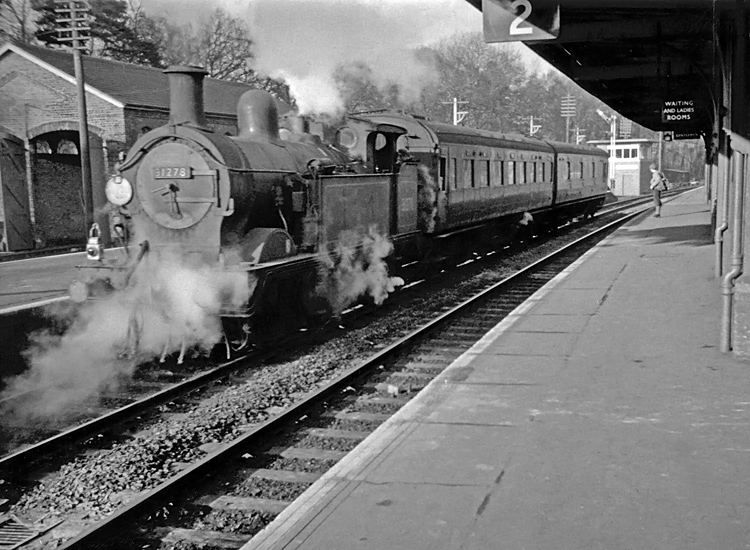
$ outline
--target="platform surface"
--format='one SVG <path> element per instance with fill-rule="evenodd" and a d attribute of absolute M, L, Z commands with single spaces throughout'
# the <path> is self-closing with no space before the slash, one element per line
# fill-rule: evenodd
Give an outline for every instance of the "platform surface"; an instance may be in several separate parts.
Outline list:
<path fill-rule="evenodd" d="M 45 303 L 52 299 L 57 299 L 67 296 L 69 286 L 79 276 L 76 265 L 83 265 L 87 262 L 85 253 L 73 253 L 52 256 L 0 262 L 0 314 L 22 307 L 27 307 Z"/>
<path fill-rule="evenodd" d="M 717 350 L 721 302 L 719 282 L 713 275 L 713 247 L 704 192 L 698 189 L 665 203 L 661 218 L 642 217 L 619 230 L 515 311 L 314 485 L 243 549 L 366 550 L 401 549 L 625 550 L 748 549 L 750 541 L 750 364 Z"/>

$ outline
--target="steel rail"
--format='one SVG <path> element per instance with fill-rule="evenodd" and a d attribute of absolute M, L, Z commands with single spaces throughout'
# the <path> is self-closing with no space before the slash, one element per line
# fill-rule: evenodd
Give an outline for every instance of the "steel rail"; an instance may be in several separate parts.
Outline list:
<path fill-rule="evenodd" d="M 6 475 L 22 476 L 42 460 L 77 443 L 84 441 L 94 435 L 107 432 L 111 428 L 151 410 L 158 405 L 171 401 L 205 385 L 209 382 L 222 377 L 245 365 L 240 362 L 261 362 L 270 356 L 272 352 L 256 352 L 239 357 L 159 391 L 153 394 L 62 432 L 0 459 L 0 478 Z"/>
<path fill-rule="evenodd" d="M 309 394 L 306 398 L 275 417 L 269 419 L 185 469 L 175 476 L 135 499 L 106 518 L 101 520 L 60 546 L 58 550 L 80 550 L 105 543 L 107 535 L 123 531 L 126 526 L 147 513 L 172 501 L 176 495 L 194 487 L 195 481 L 220 470 L 222 464 L 263 445 L 263 441 L 306 414 L 334 394 L 348 387 L 351 383 L 374 370 L 391 356 L 414 344 L 462 313 L 482 302 L 489 295 L 545 266 L 559 257 L 642 214 L 651 208 L 647 207 L 626 215 L 580 238 L 483 290 L 346 371 L 323 387 Z"/>

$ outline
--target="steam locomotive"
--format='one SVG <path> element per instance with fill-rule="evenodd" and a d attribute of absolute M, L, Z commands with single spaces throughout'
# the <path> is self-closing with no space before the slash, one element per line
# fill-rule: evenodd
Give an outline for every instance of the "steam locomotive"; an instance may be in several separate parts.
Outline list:
<path fill-rule="evenodd" d="M 79 303 L 127 288 L 144 258 L 171 255 L 194 265 L 208 265 L 246 275 L 255 287 L 248 302 L 241 307 L 223 307 L 220 313 L 236 346 L 246 345 L 249 338 L 264 339 L 288 327 L 311 322 L 343 304 L 334 305 L 336 270 L 342 260 L 341 246 L 356 251 L 354 264 L 366 272 L 378 259 L 368 250 L 387 238 L 386 262 L 391 272 L 378 271 L 375 276 L 388 278 L 401 264 L 428 263 L 467 239 L 488 237 L 509 241 L 523 227 L 555 227 L 571 218 L 593 215 L 605 200 L 608 155 L 599 149 L 511 136 L 443 124 L 403 113 L 383 111 L 361 113 L 347 117 L 328 144 L 292 123 L 281 129 L 274 98 L 258 89 L 247 92 L 238 102 L 238 135 L 234 137 L 212 132 L 203 113 L 202 68 L 172 67 L 166 70 L 170 79 L 170 122 L 140 137 L 105 186 L 107 198 L 133 226 L 132 242 L 141 248 L 124 263 L 101 259 L 95 237 L 87 250 L 92 261 L 85 277 L 71 287 L 71 298 Z"/>

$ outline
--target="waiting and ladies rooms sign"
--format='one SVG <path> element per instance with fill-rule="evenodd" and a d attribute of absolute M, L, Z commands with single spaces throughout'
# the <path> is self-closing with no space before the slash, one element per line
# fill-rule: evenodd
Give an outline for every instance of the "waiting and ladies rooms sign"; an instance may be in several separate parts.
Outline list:
<path fill-rule="evenodd" d="M 691 122 L 695 115 L 695 109 L 694 100 L 667 100 L 663 101 L 662 110 L 662 122 L 667 123 L 682 123 Z"/>

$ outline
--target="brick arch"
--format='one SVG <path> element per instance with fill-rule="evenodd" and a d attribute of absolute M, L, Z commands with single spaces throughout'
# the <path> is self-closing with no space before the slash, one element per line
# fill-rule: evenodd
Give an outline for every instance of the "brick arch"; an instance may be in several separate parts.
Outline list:
<path fill-rule="evenodd" d="M 22 136 L 18 135 L 13 131 L 6 127 L 0 124 L 0 137 L 10 136 L 14 138 L 16 138 L 21 141 L 23 141 L 23 140 Z"/>
<path fill-rule="evenodd" d="M 78 121 L 63 120 L 59 121 L 56 121 L 44 123 L 33 128 L 27 131 L 28 139 L 31 140 L 43 134 L 61 131 L 79 131 L 79 125 Z M 88 124 L 89 134 L 93 134 L 102 139 L 106 138 L 104 129 Z"/>

